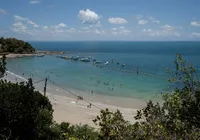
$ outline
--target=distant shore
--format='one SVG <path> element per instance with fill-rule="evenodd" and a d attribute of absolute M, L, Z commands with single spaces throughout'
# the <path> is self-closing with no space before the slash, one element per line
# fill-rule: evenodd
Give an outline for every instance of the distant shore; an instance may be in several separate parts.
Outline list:
<path fill-rule="evenodd" d="M 26 53 L 21 54 L 17 53 L 2 53 L 0 54 L 0 58 L 4 55 L 6 55 L 6 58 L 13 58 L 28 57 L 36 56 L 47 55 L 57 55 L 68 54 L 68 52 L 64 52 L 54 51 L 37 51 L 34 53 L 30 53 L 26 54 Z"/>

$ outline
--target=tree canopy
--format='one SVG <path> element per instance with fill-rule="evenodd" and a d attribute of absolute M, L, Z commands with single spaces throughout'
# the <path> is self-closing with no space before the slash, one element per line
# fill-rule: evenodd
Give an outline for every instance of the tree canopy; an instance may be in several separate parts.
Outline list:
<path fill-rule="evenodd" d="M 1 37 L 0 40 L 0 53 L 34 53 L 35 51 L 35 49 L 27 42 L 21 41 L 23 40 L 18 40 L 14 38 L 5 38 Z"/>
<path fill-rule="evenodd" d="M 1 59 L 0 60 L 1 60 L 0 65 L 0 78 L 4 76 L 4 74 L 6 71 L 6 63 L 7 65 L 6 60 L 6 56 L 4 54 Z"/>
<path fill-rule="evenodd" d="M 34 91 L 34 88 L 30 79 L 26 84 L 22 83 L 13 83 L 1 80 L 0 83 L 0 134 L 4 133 L 0 137 L 1 139 L 10 136 L 11 139 L 36 139 L 46 137 L 44 136 L 45 132 L 48 132 L 51 124 L 52 124 L 52 115 L 53 111 L 52 106 L 47 98 L 37 91 Z"/>

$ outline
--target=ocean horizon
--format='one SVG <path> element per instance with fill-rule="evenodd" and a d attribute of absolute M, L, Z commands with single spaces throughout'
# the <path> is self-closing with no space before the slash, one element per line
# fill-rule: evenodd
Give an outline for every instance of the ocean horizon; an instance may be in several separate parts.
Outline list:
<path fill-rule="evenodd" d="M 178 53 L 182 54 L 184 59 L 186 59 L 188 63 L 193 63 L 199 74 L 200 68 L 200 47 L 200 42 L 181 41 L 175 42 L 169 42 L 163 41 L 156 42 L 152 41 L 144 42 L 116 41 L 69 41 L 65 42 L 51 41 L 30 41 L 29 43 L 37 50 L 71 52 L 70 54 L 66 54 L 61 56 L 71 56 L 90 57 L 92 61 L 94 59 L 103 62 L 96 67 L 92 62 L 85 63 L 78 61 L 65 60 L 55 57 L 58 55 L 49 55 L 42 57 L 27 57 L 7 60 L 8 64 L 8 70 L 19 75 L 27 78 L 31 77 L 35 81 L 39 80 L 46 77 L 60 85 L 69 89 L 81 91 L 84 91 L 84 94 L 92 93 L 100 95 L 106 95 L 118 97 L 138 98 L 139 99 L 148 100 L 152 99 L 155 100 L 159 97 L 157 95 L 164 92 L 169 92 L 174 89 L 176 85 L 168 82 L 169 75 L 167 73 L 166 68 L 174 69 L 174 65 L 173 62 L 175 58 L 175 54 Z M 108 62 L 108 66 L 104 64 Z"/>

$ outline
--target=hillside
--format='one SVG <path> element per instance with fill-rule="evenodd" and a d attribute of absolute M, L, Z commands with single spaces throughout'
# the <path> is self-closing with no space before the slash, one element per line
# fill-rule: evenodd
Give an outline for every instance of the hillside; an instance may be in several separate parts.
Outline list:
<path fill-rule="evenodd" d="M 27 53 L 25 54 L 34 53 L 35 51 L 35 49 L 27 42 L 21 41 L 23 40 L 18 40 L 14 38 L 5 38 L 1 37 L 0 40 L 0 53 L 14 53 L 23 54 Z"/>

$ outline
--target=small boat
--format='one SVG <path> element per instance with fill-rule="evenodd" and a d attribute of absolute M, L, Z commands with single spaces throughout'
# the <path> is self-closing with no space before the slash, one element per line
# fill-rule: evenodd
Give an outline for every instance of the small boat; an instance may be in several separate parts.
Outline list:
<path fill-rule="evenodd" d="M 108 65 L 109 64 L 108 60 L 106 63 L 105 61 L 105 65 Z"/>
<path fill-rule="evenodd" d="M 89 61 L 91 60 L 87 59 L 83 62 L 91 62 Z"/>
<path fill-rule="evenodd" d="M 37 57 L 44 57 L 44 55 L 37 55 Z"/>
<path fill-rule="evenodd" d="M 122 64 L 122 67 L 126 66 L 124 65 L 126 64 Z"/>
<path fill-rule="evenodd" d="M 78 61 L 79 60 L 79 56 L 75 56 L 77 57 L 72 57 L 71 60 Z"/>
<path fill-rule="evenodd" d="M 100 61 L 96 61 L 95 64 L 100 64 L 102 62 Z"/>
<path fill-rule="evenodd" d="M 90 59 L 88 58 L 81 58 L 80 61 L 85 62 L 90 62 Z"/>
<path fill-rule="evenodd" d="M 61 59 L 65 59 L 65 57 L 64 56 L 60 56 Z"/>

